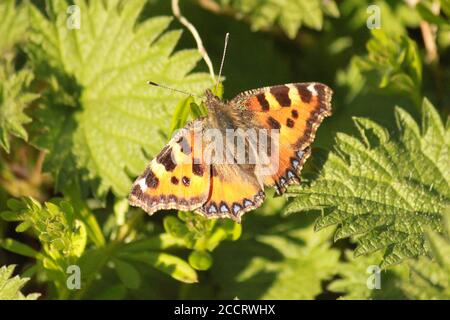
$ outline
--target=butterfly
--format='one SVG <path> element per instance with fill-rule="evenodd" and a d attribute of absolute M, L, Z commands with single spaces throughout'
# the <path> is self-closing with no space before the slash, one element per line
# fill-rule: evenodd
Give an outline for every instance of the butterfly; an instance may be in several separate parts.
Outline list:
<path fill-rule="evenodd" d="M 300 184 L 300 172 L 311 151 L 311 145 L 314 140 L 317 130 L 324 118 L 331 115 L 331 104 L 332 90 L 324 84 L 312 82 L 310 83 L 293 83 L 250 90 L 239 94 L 230 101 L 223 101 L 209 90 L 205 93 L 208 115 L 190 122 L 181 130 L 175 134 L 169 142 L 151 162 L 133 184 L 129 199 L 130 205 L 142 207 L 149 215 L 160 209 L 176 209 L 186 211 L 194 211 L 210 218 L 227 217 L 239 222 L 243 214 L 261 206 L 265 198 L 264 187 L 274 187 L 278 194 L 283 194 L 290 184 Z M 247 132 L 253 129 L 267 134 L 265 146 L 270 151 L 256 152 L 263 143 L 244 135 L 244 159 L 255 154 L 257 159 L 263 158 L 277 164 L 269 173 L 259 174 L 257 169 L 263 167 L 257 163 L 237 161 L 238 156 L 235 147 L 224 146 L 224 152 L 232 161 L 207 161 L 205 155 L 212 143 L 205 143 L 207 133 L 211 131 L 225 136 L 230 132 Z M 275 157 L 269 152 L 276 149 Z M 218 159 L 221 151 L 215 152 Z"/>

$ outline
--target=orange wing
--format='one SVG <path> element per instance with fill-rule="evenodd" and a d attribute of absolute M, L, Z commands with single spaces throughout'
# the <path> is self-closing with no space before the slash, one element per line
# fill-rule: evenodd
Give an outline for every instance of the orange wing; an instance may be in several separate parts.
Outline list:
<path fill-rule="evenodd" d="M 246 107 L 254 113 L 256 122 L 263 128 L 280 130 L 277 142 L 279 153 L 279 164 L 276 174 L 264 177 L 264 184 L 268 186 L 275 186 L 279 194 L 285 192 L 288 185 L 300 182 L 300 173 L 303 165 L 310 154 L 310 146 L 314 140 L 316 132 L 324 117 L 331 115 L 331 102 L 332 90 L 326 85 L 319 83 L 296 83 L 269 87 L 247 91 L 239 95 L 231 101 L 232 104 Z"/>
<path fill-rule="evenodd" d="M 177 133 L 162 150 L 156 158 L 152 160 L 142 175 L 137 178 L 132 187 L 129 199 L 131 205 L 138 206 L 144 209 L 147 213 L 152 214 L 156 211 L 162 209 L 177 209 L 185 211 L 193 210 L 198 208 L 208 199 L 210 180 L 210 166 L 204 163 L 201 144 L 196 144 L 201 137 L 203 121 L 197 120 L 188 125 Z"/>

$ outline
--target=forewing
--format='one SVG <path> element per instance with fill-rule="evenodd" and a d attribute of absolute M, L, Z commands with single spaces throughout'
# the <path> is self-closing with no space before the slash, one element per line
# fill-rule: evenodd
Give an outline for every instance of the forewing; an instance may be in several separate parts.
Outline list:
<path fill-rule="evenodd" d="M 204 163 L 201 145 L 201 141 L 203 126 L 203 120 L 196 120 L 179 131 L 169 142 L 158 155 L 149 164 L 142 175 L 138 177 L 134 183 L 129 198 L 130 205 L 138 206 L 144 209 L 147 213 L 152 214 L 156 211 L 162 209 L 176 209 L 186 211 L 197 209 L 208 199 L 210 179 L 210 166 Z"/>
<path fill-rule="evenodd" d="M 278 193 L 283 193 L 289 184 L 300 183 L 300 172 L 304 163 L 310 154 L 310 146 L 314 140 L 318 128 L 324 118 L 331 115 L 331 104 L 332 90 L 326 85 L 319 83 L 294 83 L 251 90 L 241 93 L 230 102 L 237 106 L 244 106 L 254 114 L 255 121 L 260 128 L 278 130 L 278 135 L 274 142 L 277 146 L 278 156 L 278 164 L 276 172 L 263 178 L 266 186 L 275 186 Z"/>

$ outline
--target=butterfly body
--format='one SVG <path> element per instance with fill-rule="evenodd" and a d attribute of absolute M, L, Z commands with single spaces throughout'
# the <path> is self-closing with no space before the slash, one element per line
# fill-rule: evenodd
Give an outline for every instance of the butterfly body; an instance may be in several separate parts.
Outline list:
<path fill-rule="evenodd" d="M 135 180 L 130 195 L 130 204 L 141 207 L 150 214 L 160 209 L 174 209 L 195 211 L 209 217 L 229 217 L 239 222 L 243 214 L 260 206 L 264 200 L 264 187 L 275 187 L 277 193 L 282 194 L 290 184 L 300 183 L 300 170 L 310 154 L 310 146 L 314 139 L 317 129 L 324 117 L 331 115 L 331 89 L 321 83 L 297 83 L 251 90 L 241 93 L 229 102 L 223 101 L 208 90 L 205 93 L 208 115 L 193 121 L 175 135 L 146 169 L 144 173 Z M 270 164 L 271 171 L 264 171 L 261 158 Z"/>
<path fill-rule="evenodd" d="M 235 129 L 239 128 L 244 129 L 255 127 L 253 112 L 242 106 L 236 103 L 224 101 L 217 97 L 209 89 L 205 93 L 206 99 L 205 103 L 208 109 L 207 122 L 204 124 L 209 128 L 216 128 L 220 130 L 224 133 L 226 133 L 226 129 Z"/>

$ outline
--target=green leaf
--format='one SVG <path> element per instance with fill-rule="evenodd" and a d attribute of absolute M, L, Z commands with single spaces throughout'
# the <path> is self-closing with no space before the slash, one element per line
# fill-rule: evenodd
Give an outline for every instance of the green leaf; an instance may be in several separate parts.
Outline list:
<path fill-rule="evenodd" d="M 1 243 L 4 248 L 20 254 L 46 260 L 45 265 L 60 272 L 65 273 L 66 266 L 76 261 L 83 253 L 86 246 L 87 238 L 87 232 L 85 226 L 80 220 L 74 219 L 73 207 L 67 202 L 58 200 L 51 202 L 46 202 L 43 206 L 33 198 L 23 198 L 19 204 L 16 200 L 9 200 L 7 204 L 10 210 L 8 215 L 9 219 L 15 216 L 14 220 L 22 223 L 21 225 L 26 224 L 27 228 L 31 228 L 38 238 L 43 248 L 43 255 L 25 245 L 14 240 L 8 239 Z M 24 228 L 17 228 L 16 231 L 21 232 Z"/>
<path fill-rule="evenodd" d="M 339 18 L 340 16 L 339 8 L 338 7 L 335 1 L 331 0 L 332 1 L 321 1 L 320 4 L 322 9 L 325 14 L 335 18 Z"/>
<path fill-rule="evenodd" d="M 94 296 L 93 299 L 98 300 L 121 300 L 126 299 L 126 297 L 127 289 L 121 284 L 117 284 L 119 285 L 113 285 L 109 286 Z"/>
<path fill-rule="evenodd" d="M 29 93 L 26 91 L 33 77 L 31 70 L 23 69 L 15 73 L 9 63 L 5 64 L 0 63 L 0 146 L 8 153 L 10 148 L 9 135 L 11 134 L 27 141 L 28 135 L 23 126 L 25 124 L 32 120 L 24 113 L 24 109 L 34 100 L 38 97 L 36 94 Z"/>
<path fill-rule="evenodd" d="M 183 239 L 176 238 L 171 235 L 167 233 L 163 233 L 155 236 L 149 237 L 148 238 L 127 243 L 123 249 L 124 251 L 133 252 L 145 251 L 156 250 L 162 250 L 167 249 L 173 247 L 183 247 L 184 243 Z"/>
<path fill-rule="evenodd" d="M 85 199 L 82 197 L 79 183 L 71 184 L 67 184 L 64 190 L 64 194 L 73 206 L 73 210 L 76 214 L 76 218 L 82 221 L 86 228 L 86 232 L 90 239 L 99 247 L 105 245 L 105 240 L 99 225 L 95 216 L 91 209 L 88 206 Z"/>
<path fill-rule="evenodd" d="M 357 64 L 360 70 L 372 86 L 378 87 L 386 92 L 393 92 L 398 91 L 407 94 L 415 93 L 412 97 L 416 103 L 420 96 L 422 76 L 422 65 L 419 53 L 415 42 L 406 36 L 399 36 L 391 35 L 381 30 L 373 30 L 371 38 L 366 45 L 368 53 L 367 57 L 359 57 L 355 58 Z"/>
<path fill-rule="evenodd" d="M 440 3 L 442 7 L 443 12 L 449 17 L 450 17 L 450 0 L 441 0 Z"/>
<path fill-rule="evenodd" d="M 176 129 L 182 128 L 186 124 L 188 117 L 190 113 L 190 105 L 193 101 L 193 99 L 190 95 L 189 97 L 179 102 L 172 117 L 172 122 L 169 134 L 172 135 Z"/>
<path fill-rule="evenodd" d="M 347 26 L 347 32 L 351 32 L 352 39 L 357 41 L 361 34 L 367 31 L 367 23 L 369 19 L 373 18 L 375 14 L 379 13 L 381 25 L 381 29 L 389 35 L 408 35 L 408 28 L 415 28 L 419 27 L 421 21 L 421 17 L 415 8 L 404 1 L 369 0 L 346 0 L 345 2 L 339 1 L 339 8 L 341 15 Z"/>
<path fill-rule="evenodd" d="M 173 216 L 165 216 L 167 217 L 164 217 L 163 225 L 164 223 L 164 228 L 168 233 L 174 237 L 179 237 L 177 238 L 183 237 L 189 233 L 189 231 L 186 225 L 180 220 Z"/>
<path fill-rule="evenodd" d="M 11 54 L 14 46 L 20 42 L 24 41 L 26 36 L 26 32 L 29 23 L 27 15 L 26 4 L 22 3 L 18 6 L 16 6 L 16 0 L 3 0 L 0 4 L 0 34 L 2 35 L 0 38 L 0 60 L 4 58 L 7 54 Z"/>
<path fill-rule="evenodd" d="M 186 248 L 202 251 L 206 250 L 211 251 L 215 249 L 223 240 L 237 240 L 241 233 L 241 225 L 230 220 L 220 221 L 209 219 L 194 213 L 184 212 L 180 211 L 177 218 L 173 216 L 166 216 L 164 219 L 164 227 L 167 233 L 180 241 L 183 241 Z"/>
<path fill-rule="evenodd" d="M 221 299 L 231 299 L 237 297 L 241 299 L 313 299 L 322 292 L 322 282 L 328 280 L 335 274 L 339 259 L 339 251 L 331 247 L 330 236 L 334 229 L 314 232 L 313 223 L 317 215 L 313 213 L 309 215 L 292 215 L 288 217 L 284 217 L 277 213 L 283 208 L 285 201 L 281 198 L 266 199 L 263 206 L 245 218 L 243 232 L 239 241 L 222 243 L 212 254 L 215 262 L 208 272 L 210 276 L 208 286 L 214 288 L 214 292 L 200 291 L 187 298 L 196 299 L 208 298 Z"/>
<path fill-rule="evenodd" d="M 333 281 L 328 285 L 328 290 L 341 294 L 340 299 L 355 300 L 371 299 L 378 300 L 401 299 L 407 299 L 402 288 L 404 281 L 408 281 L 409 273 L 406 265 L 396 266 L 387 270 L 381 270 L 380 263 L 382 260 L 382 255 L 378 253 L 372 255 L 355 258 L 349 249 L 345 253 L 346 262 L 341 264 L 337 268 L 337 272 L 340 278 Z M 379 282 L 379 288 L 374 287 L 374 280 Z M 379 275 L 378 279 L 375 277 Z"/>
<path fill-rule="evenodd" d="M 141 278 L 139 273 L 133 265 L 131 264 L 118 259 L 114 260 L 115 269 L 119 278 L 124 285 L 128 288 L 132 289 L 136 289 L 139 288 L 141 282 Z"/>
<path fill-rule="evenodd" d="M 269 0 L 263 0 L 259 1 L 253 0 L 221 0 L 221 3 L 224 8 L 230 8 L 235 11 L 237 17 L 244 17 L 249 19 L 253 30 L 268 29 L 277 23 L 285 31 L 290 38 L 294 38 L 302 24 L 316 30 L 321 30 L 323 25 L 323 17 L 324 13 L 331 16 L 336 17 L 340 15 L 336 4 L 333 0 L 329 1 L 325 4 L 319 0 L 285 0 L 281 1 Z"/>
<path fill-rule="evenodd" d="M 193 251 L 189 256 L 188 261 L 189 259 L 189 263 L 194 269 L 199 270 L 207 270 L 211 267 L 212 263 L 212 258 L 210 254 L 206 251 Z"/>
<path fill-rule="evenodd" d="M 213 83 L 207 73 L 190 73 L 201 57 L 196 50 L 183 50 L 173 53 L 181 33 L 177 31 L 165 31 L 171 22 L 170 17 L 155 17 L 138 23 L 138 17 L 146 1 L 142 0 L 122 2 L 115 1 L 101 2 L 78 1 L 82 16 L 80 29 L 70 29 L 66 27 L 66 2 L 62 0 L 49 1 L 47 17 L 33 6 L 30 11 L 32 31 L 28 52 L 40 77 L 47 80 L 50 88 L 45 98 L 53 103 L 42 106 L 37 120 L 46 126 L 40 129 L 34 144 L 49 151 L 45 167 L 53 172 L 56 177 L 63 172 L 70 172 L 66 176 L 73 177 L 73 172 L 80 174 L 91 182 L 98 196 L 103 196 L 111 188 L 116 195 L 125 197 L 128 193 L 131 183 L 129 175 L 138 175 L 148 162 L 147 156 L 157 153 L 168 137 L 162 133 L 169 131 L 171 114 L 175 107 L 184 97 L 171 91 L 149 87 L 146 81 L 150 80 L 187 91 L 200 94 Z"/>
<path fill-rule="evenodd" d="M 424 20 L 437 25 L 441 27 L 442 26 L 446 26 L 450 25 L 450 24 L 449 20 L 442 17 L 438 15 L 434 14 L 431 8 L 432 4 L 427 5 L 426 3 L 421 2 L 417 4 L 417 9 L 421 16 Z M 446 9 L 445 4 L 443 7 L 444 11 Z"/>
<path fill-rule="evenodd" d="M 27 33 L 28 23 L 27 11 L 24 3 L 16 7 L 16 0 L 5 0 L 0 3 L 0 42 L 0 145 L 8 154 L 10 149 L 9 136 L 13 135 L 27 141 L 28 135 L 23 126 L 31 120 L 23 111 L 31 102 L 37 98 L 37 95 L 27 92 L 28 87 L 33 77 L 33 73 L 27 69 L 16 71 L 12 62 L 15 52 L 15 46 L 19 43 L 24 41 Z"/>
<path fill-rule="evenodd" d="M 0 267 L 0 300 L 36 300 L 40 295 L 39 293 L 35 293 L 24 295 L 21 291 L 26 284 L 29 280 L 29 278 L 20 278 L 19 276 L 11 277 L 15 268 L 14 264 L 9 266 L 4 266 Z"/>
<path fill-rule="evenodd" d="M 197 272 L 185 261 L 180 258 L 170 254 L 165 253 L 153 252 L 141 252 L 129 254 L 131 253 L 121 254 L 122 258 L 126 258 L 126 259 L 144 263 L 153 267 L 169 275 L 175 279 L 187 283 L 191 283 L 198 282 Z"/>
<path fill-rule="evenodd" d="M 1 239 L 0 242 L 0 246 L 4 248 L 4 249 L 27 257 L 34 258 L 39 258 L 40 255 L 41 254 L 29 246 L 23 243 L 22 243 L 10 238 L 6 238 L 8 239 Z"/>
<path fill-rule="evenodd" d="M 442 211 L 450 202 L 450 168 L 448 159 L 450 144 L 450 128 L 444 126 L 437 112 L 431 104 L 425 99 L 423 104 L 422 129 L 404 109 L 396 108 L 397 133 L 390 136 L 384 128 L 367 119 L 354 119 L 361 134 L 359 139 L 345 134 L 338 133 L 334 152 L 330 152 L 321 170 L 312 176 L 313 181 L 309 184 L 291 188 L 287 195 L 295 198 L 286 210 L 286 214 L 318 208 L 326 209 L 316 223 L 317 230 L 329 225 L 340 224 L 334 238 L 357 237 L 358 246 L 355 250 L 355 256 L 368 254 L 380 250 L 384 250 L 382 268 L 402 262 L 405 259 L 426 254 L 425 231 L 428 227 L 439 232 Z"/>
<path fill-rule="evenodd" d="M 411 274 L 410 281 L 404 282 L 402 287 L 409 299 L 415 299 L 432 300 L 430 299 L 446 300 L 450 300 L 450 209 L 447 207 L 443 221 L 443 228 L 445 233 L 441 234 L 434 231 L 429 230 L 426 234 L 431 253 L 431 257 L 421 257 L 418 261 L 410 262 Z"/>

